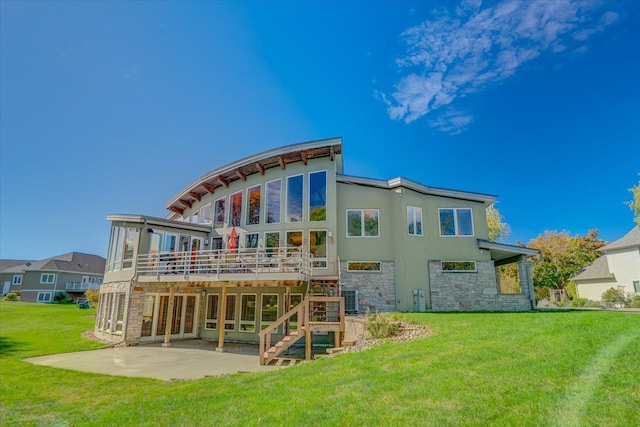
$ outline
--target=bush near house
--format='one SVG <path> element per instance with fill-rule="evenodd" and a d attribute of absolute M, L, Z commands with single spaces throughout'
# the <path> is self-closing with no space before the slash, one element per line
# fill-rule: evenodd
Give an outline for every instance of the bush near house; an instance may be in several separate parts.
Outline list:
<path fill-rule="evenodd" d="M 618 304 L 623 307 L 628 307 L 631 302 L 631 298 L 630 294 L 626 293 L 624 286 L 619 286 L 616 288 L 611 288 L 604 292 L 601 297 L 603 302 L 608 302 Z"/>
<path fill-rule="evenodd" d="M 18 296 L 17 295 L 15 292 L 10 292 L 5 295 L 5 299 L 9 301 L 16 301 Z"/>
<path fill-rule="evenodd" d="M 99 290 L 95 289 L 87 289 L 85 292 L 85 296 L 86 300 L 90 303 L 90 306 L 94 308 L 97 307 L 99 299 Z"/>

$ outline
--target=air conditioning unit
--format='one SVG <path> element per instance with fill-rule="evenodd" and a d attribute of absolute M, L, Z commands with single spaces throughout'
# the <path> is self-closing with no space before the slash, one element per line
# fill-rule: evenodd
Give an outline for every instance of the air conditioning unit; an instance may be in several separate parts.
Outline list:
<path fill-rule="evenodd" d="M 358 290 L 343 290 L 343 296 L 345 300 L 345 312 L 348 314 L 358 314 Z"/>

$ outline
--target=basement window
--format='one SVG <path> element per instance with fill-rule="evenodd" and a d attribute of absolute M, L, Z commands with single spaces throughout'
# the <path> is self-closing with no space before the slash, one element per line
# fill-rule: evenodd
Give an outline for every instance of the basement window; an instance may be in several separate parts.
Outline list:
<path fill-rule="evenodd" d="M 347 264 L 347 270 L 357 272 L 381 272 L 381 262 L 360 262 L 348 261 Z"/>
<path fill-rule="evenodd" d="M 477 270 L 476 261 L 442 261 L 441 264 L 443 272 L 476 272 Z"/>

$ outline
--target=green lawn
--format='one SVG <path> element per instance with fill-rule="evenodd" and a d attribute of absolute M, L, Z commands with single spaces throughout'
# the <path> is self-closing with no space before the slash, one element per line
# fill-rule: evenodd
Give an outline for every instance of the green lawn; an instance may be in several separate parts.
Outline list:
<path fill-rule="evenodd" d="M 89 350 L 100 345 L 82 339 L 80 334 L 93 326 L 92 311 L 69 306 L 0 302 L 0 425 L 173 425 L 442 425 L 623 426 L 640 425 L 640 314 L 586 311 L 507 314 L 412 314 L 407 317 L 432 327 L 433 335 L 405 343 L 391 344 L 277 371 L 177 382 L 96 375 L 31 365 L 20 360 L 24 357 L 68 351 Z"/>

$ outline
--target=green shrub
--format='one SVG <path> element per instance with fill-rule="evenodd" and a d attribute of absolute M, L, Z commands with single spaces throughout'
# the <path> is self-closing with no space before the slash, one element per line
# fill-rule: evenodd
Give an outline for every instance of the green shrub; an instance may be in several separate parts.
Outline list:
<path fill-rule="evenodd" d="M 623 285 L 616 288 L 611 288 L 604 292 L 601 297 L 603 302 L 609 302 L 621 305 L 621 306 L 625 307 L 629 306 L 631 299 L 629 295 L 625 293 Z"/>
<path fill-rule="evenodd" d="M 629 307 L 636 308 L 640 308 L 640 294 L 637 294 L 632 297 L 629 304 Z"/>
<path fill-rule="evenodd" d="M 67 292 L 61 292 L 63 293 L 59 293 L 55 294 L 54 298 L 54 302 L 60 304 L 66 304 L 73 303 L 73 298 L 66 293 Z"/>
<path fill-rule="evenodd" d="M 542 300 L 546 298 L 548 299 L 550 294 L 549 292 L 549 288 L 544 286 L 542 287 L 534 287 L 534 296 L 536 301 L 538 301 Z"/>
<path fill-rule="evenodd" d="M 571 307 L 599 307 L 599 304 L 595 301 L 585 298 L 575 298 L 571 300 Z"/>
<path fill-rule="evenodd" d="M 391 322 L 384 316 L 376 311 L 374 314 L 370 314 L 370 310 L 368 307 L 366 314 L 367 319 L 366 328 L 370 338 L 379 339 L 389 338 L 396 335 L 399 331 L 399 325 L 395 322 Z"/>
<path fill-rule="evenodd" d="M 17 299 L 17 294 L 14 292 L 10 292 L 5 295 L 5 299 L 11 301 L 16 301 Z"/>
<path fill-rule="evenodd" d="M 85 292 L 85 296 L 86 300 L 90 303 L 91 307 L 97 307 L 99 299 L 99 290 L 95 289 L 87 289 Z"/>

